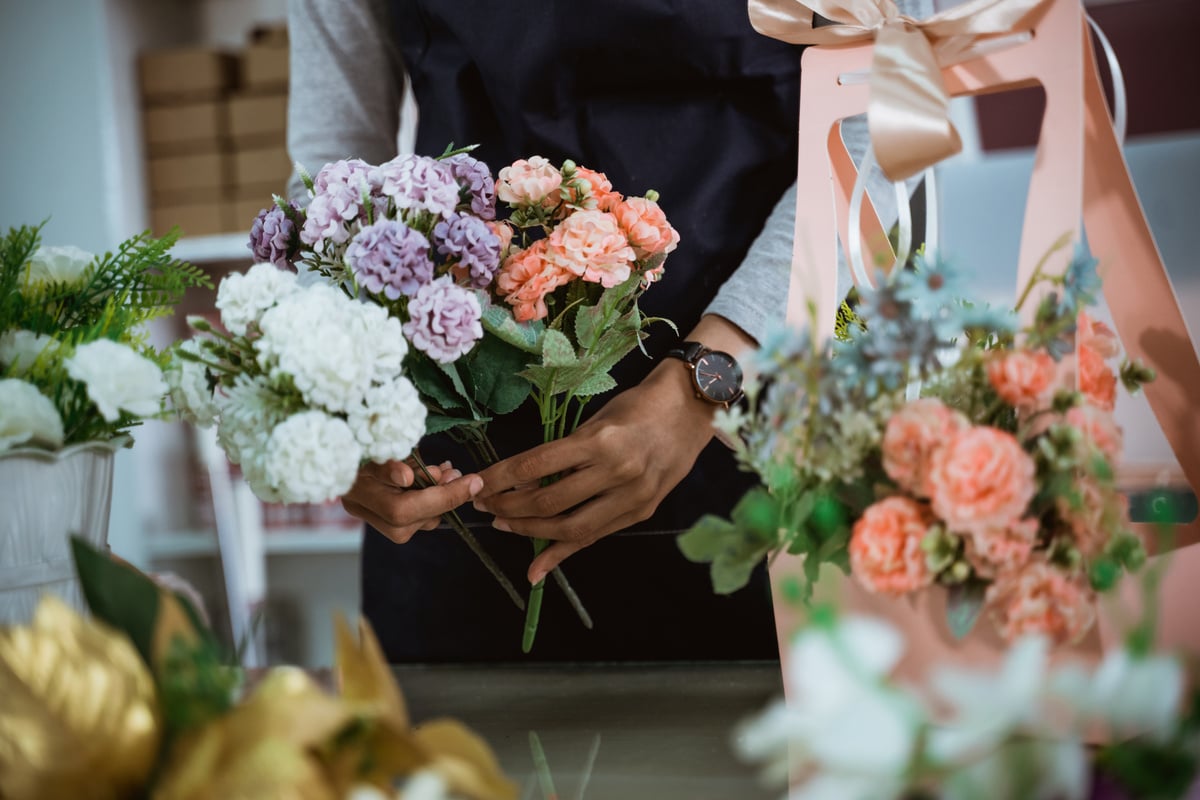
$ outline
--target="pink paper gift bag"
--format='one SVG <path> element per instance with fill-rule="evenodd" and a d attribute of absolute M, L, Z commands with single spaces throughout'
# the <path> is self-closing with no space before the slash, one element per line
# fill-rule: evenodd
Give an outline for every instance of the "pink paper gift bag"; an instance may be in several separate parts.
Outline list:
<path fill-rule="evenodd" d="M 760 31 L 789 41 L 823 44 L 807 48 L 802 58 L 797 207 L 792 271 L 788 302 L 788 324 L 803 327 L 815 320 L 819 330 L 832 333 L 837 307 L 837 236 L 849 250 L 848 205 L 856 171 L 839 137 L 838 121 L 871 109 L 870 124 L 880 162 L 889 161 L 904 176 L 916 171 L 894 138 L 885 154 L 876 134 L 896 122 L 897 101 L 876 79 L 882 69 L 900 76 L 920 61 L 941 76 L 949 96 L 982 94 L 1042 85 L 1047 100 L 1029 191 L 1020 248 L 1017 285 L 1023 288 L 1053 244 L 1067 234 L 1078 240 L 1085 224 L 1090 248 L 1104 271 L 1104 294 L 1127 356 L 1153 366 L 1159 377 L 1144 390 L 1189 485 L 1200 488 L 1200 379 L 1200 362 L 1135 191 L 1111 124 L 1081 0 L 1024 0 L 1025 16 L 1009 32 L 1030 34 L 1001 44 L 995 15 L 1020 4 L 1001 0 L 977 0 L 922 22 L 883 18 L 886 2 L 851 0 L 835 4 L 859 14 L 851 23 L 795 32 L 794 22 L 809 12 L 798 0 L 753 0 L 751 17 Z M 830 569 L 819 592 L 839 593 L 844 608 L 886 618 L 906 635 L 909 652 L 900 668 L 901 677 L 923 682 L 929 665 L 997 660 L 1004 646 L 984 619 L 965 640 L 954 640 L 945 622 L 945 592 L 939 588 L 905 601 L 871 595 Z M 1173 561 L 1165 582 L 1160 619 L 1164 643 L 1200 650 L 1200 626 L 1188 619 L 1200 585 L 1200 545 L 1200 520 L 1175 526 Z M 1120 635 L 1118 627 L 1103 619 L 1087 640 L 1058 657 L 1094 659 Z M 946 103 L 917 82 L 909 89 L 922 125 L 928 129 Z M 795 628 L 795 610 L 780 599 L 776 611 L 782 652 Z M 770 568 L 778 599 L 780 582 L 800 569 L 795 557 L 782 554 Z M 934 147 L 953 152 L 958 139 L 951 128 L 934 132 Z M 1053 254 L 1042 269 L 1059 275 L 1071 256 L 1068 248 Z M 857 233 L 880 253 L 877 221 Z M 944 66 L 934 64 L 935 47 L 911 40 L 915 32 L 933 42 Z M 896 58 L 897 39 L 917 56 Z M 973 42 L 946 34 L 973 33 Z M 1026 314 L 1036 307 L 1036 296 L 1025 307 Z M 870 82 L 845 79 L 869 74 Z"/>

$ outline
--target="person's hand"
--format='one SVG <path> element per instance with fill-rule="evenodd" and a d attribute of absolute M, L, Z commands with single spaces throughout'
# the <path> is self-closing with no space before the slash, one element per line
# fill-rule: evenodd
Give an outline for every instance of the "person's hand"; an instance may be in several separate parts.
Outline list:
<path fill-rule="evenodd" d="M 714 407 L 696 397 L 686 367 L 673 358 L 657 366 L 641 384 L 616 396 L 573 434 L 492 465 L 480 473 L 485 487 L 475 498 L 476 509 L 496 515 L 492 525 L 498 529 L 554 542 L 532 561 L 527 578 L 535 584 L 568 557 L 609 534 L 649 518 L 666 495 L 685 477 L 713 435 L 712 422 Z M 721 318 L 706 317 L 692 335 L 718 349 L 739 350 L 749 341 L 740 331 Z M 562 476 L 555 483 L 542 487 L 543 478 Z"/>
<path fill-rule="evenodd" d="M 404 461 L 393 461 L 382 464 L 368 464 L 360 468 L 356 482 L 348 493 L 342 497 L 343 508 L 351 515 L 369 524 L 393 542 L 406 544 L 417 531 L 436 529 L 442 515 L 467 502 L 479 492 L 484 483 L 477 474 L 463 475 L 448 462 L 427 468 L 437 485 L 426 488 L 412 488 L 417 479 L 413 466 Z"/>

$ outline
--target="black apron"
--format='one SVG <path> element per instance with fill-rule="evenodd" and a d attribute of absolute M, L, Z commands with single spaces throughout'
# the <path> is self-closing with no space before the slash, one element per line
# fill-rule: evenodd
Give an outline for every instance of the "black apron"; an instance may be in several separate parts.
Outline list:
<path fill-rule="evenodd" d="M 667 262 L 665 276 L 640 301 L 645 314 L 670 318 L 685 335 L 738 264 L 795 173 L 799 50 L 753 32 L 742 0 L 393 0 L 394 29 L 419 107 L 416 152 L 434 156 L 448 145 L 480 144 L 473 154 L 496 171 L 519 158 L 541 154 L 557 164 L 566 158 L 607 174 L 615 189 L 629 196 L 659 190 L 661 204 L 682 240 Z M 564 569 L 596 621 L 594 631 L 583 630 L 556 586 L 547 581 L 538 640 L 530 657 L 519 650 L 523 617 L 453 531 L 422 532 L 401 547 L 368 529 L 362 555 L 363 606 L 392 662 L 502 660 L 627 660 L 776 658 L 777 652 L 766 572 L 760 568 L 749 586 L 728 598 L 713 595 L 706 565 L 689 564 L 678 550 L 675 536 L 706 512 L 726 515 L 754 480 L 737 469 L 727 449 L 715 442 L 702 453 L 690 475 L 665 499 L 651 520 L 605 539 L 566 560 Z M 468 506 L 460 511 L 522 592 L 533 549 L 524 537 L 495 532 Z M 541 443 L 541 426 L 531 401 L 490 428 L 491 437 L 502 457 Z M 614 371 L 621 388 L 635 386 L 678 339 L 660 324 L 645 342 L 651 358 L 634 351 Z M 439 436 L 421 444 L 427 460 L 471 467 L 470 457 Z"/>

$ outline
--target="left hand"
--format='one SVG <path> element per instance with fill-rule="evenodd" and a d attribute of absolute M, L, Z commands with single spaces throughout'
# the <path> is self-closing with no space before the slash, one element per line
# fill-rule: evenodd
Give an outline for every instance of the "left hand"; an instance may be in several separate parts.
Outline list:
<path fill-rule="evenodd" d="M 481 472 L 485 487 L 475 498 L 476 509 L 495 515 L 494 528 L 554 542 L 532 561 L 527 574 L 531 583 L 537 583 L 566 558 L 607 535 L 649 518 L 666 495 L 685 477 L 713 435 L 711 424 L 715 407 L 696 397 L 685 365 L 673 358 L 660 363 L 641 384 L 618 395 L 568 437 L 546 444 L 500 462 Z M 739 350 L 750 340 L 729 322 L 717 317 L 705 317 L 692 336 L 718 349 Z M 559 474 L 561 479 L 543 488 L 542 479 Z"/>

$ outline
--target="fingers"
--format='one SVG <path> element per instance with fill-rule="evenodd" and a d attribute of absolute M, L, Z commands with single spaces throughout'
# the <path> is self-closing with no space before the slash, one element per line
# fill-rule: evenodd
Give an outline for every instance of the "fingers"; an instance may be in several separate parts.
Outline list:
<path fill-rule="evenodd" d="M 342 503 L 344 509 L 354 517 L 363 521 L 392 541 L 398 544 L 403 544 L 408 542 L 416 532 L 423 530 L 434 530 L 438 525 L 441 519 L 436 517 L 419 521 L 405 525 L 393 525 L 366 507 L 344 497 Z"/>
<path fill-rule="evenodd" d="M 535 484 L 493 496 L 485 500 L 476 498 L 474 505 L 477 510 L 494 515 L 499 518 L 548 517 L 557 516 L 594 497 L 606 489 L 604 477 L 598 469 L 588 468 L 570 474 L 555 483 L 542 487 Z"/>
<path fill-rule="evenodd" d="M 412 465 L 404 461 L 389 461 L 380 464 L 374 463 L 368 463 L 359 468 L 359 478 L 366 476 L 378 482 L 399 488 L 408 488 L 419 482 L 417 473 Z M 453 468 L 448 460 L 437 466 L 431 465 L 427 468 L 435 483 L 444 483 L 461 476 L 461 472 Z M 419 477 L 424 478 L 423 474 Z"/>
<path fill-rule="evenodd" d="M 424 489 L 398 489 L 394 485 L 363 476 L 342 499 L 343 507 L 352 515 L 372 525 L 394 541 L 406 543 L 417 530 L 435 529 L 441 516 L 469 501 L 483 486 L 482 479 L 477 475 L 460 476 L 456 470 L 448 469 L 438 474 L 446 482 Z"/>
<path fill-rule="evenodd" d="M 597 497 L 568 514 L 547 518 L 536 517 L 498 518 L 493 521 L 493 527 L 499 530 L 551 541 L 591 543 L 609 534 L 646 519 L 653 513 L 654 504 L 644 502 L 637 486 L 627 486 Z"/>
<path fill-rule="evenodd" d="M 532 561 L 527 573 L 527 578 L 531 584 L 535 584 L 544 579 L 549 573 L 560 565 L 566 558 L 583 549 L 583 545 L 570 542 L 555 542 L 548 547 Z"/>
<path fill-rule="evenodd" d="M 480 472 L 485 486 L 479 497 L 485 499 L 524 484 L 538 485 L 543 479 L 578 467 L 589 462 L 587 448 L 578 437 L 569 437 L 538 446 L 528 451 L 501 461 Z"/>

